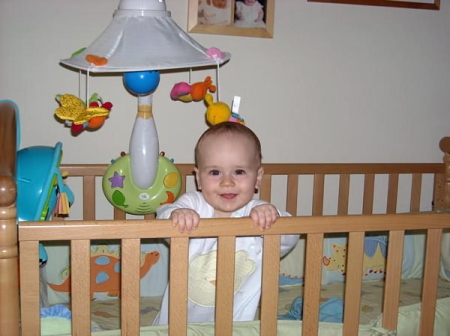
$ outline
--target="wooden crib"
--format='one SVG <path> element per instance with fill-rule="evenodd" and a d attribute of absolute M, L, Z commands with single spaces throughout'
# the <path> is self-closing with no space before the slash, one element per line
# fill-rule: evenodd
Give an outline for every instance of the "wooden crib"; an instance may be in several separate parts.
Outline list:
<path fill-rule="evenodd" d="M 423 285 L 427 290 L 423 291 L 420 335 L 433 336 L 439 266 L 443 230 L 450 228 L 450 215 L 443 210 L 450 208 L 450 156 L 446 155 L 443 163 L 383 164 L 267 164 L 259 197 L 270 201 L 273 195 L 272 181 L 275 176 L 284 176 L 286 188 L 286 210 L 293 214 L 298 214 L 299 194 L 299 176 L 313 176 L 312 215 L 279 219 L 273 228 L 263 233 L 253 227 L 249 219 L 203 219 L 197 231 L 189 235 L 181 234 L 164 220 L 154 220 L 151 214 L 142 219 L 127 219 L 125 213 L 114 208 L 114 220 L 96 220 L 95 201 L 95 179 L 102 176 L 108 165 L 63 165 L 62 169 L 69 172 L 69 177 L 82 177 L 83 192 L 76 200 L 83 203 L 83 220 L 42 222 L 24 222 L 17 227 L 15 201 L 16 196 L 15 171 L 16 142 L 14 106 L 2 103 L 0 115 L 0 298 L 0 335 L 19 336 L 40 335 L 38 241 L 69 240 L 71 251 L 72 335 L 90 335 L 90 312 L 89 263 L 90 241 L 100 239 L 120 239 L 122 252 L 121 325 L 122 335 L 139 335 L 139 265 L 141 239 L 151 237 L 171 238 L 170 257 L 170 274 L 178 274 L 170 280 L 170 308 L 168 334 L 174 336 L 187 335 L 186 305 L 178 303 L 187 301 L 188 243 L 189 237 L 218 237 L 219 244 L 217 272 L 215 335 L 225 336 L 233 334 L 232 307 L 234 268 L 234 245 L 236 236 L 264 235 L 263 274 L 259 335 L 277 336 L 277 308 L 273 303 L 278 301 L 279 234 L 298 234 L 307 235 L 302 331 L 294 334 L 317 335 L 319 328 L 318 318 L 322 267 L 321 263 L 324 234 L 338 232 L 348 233 L 347 275 L 343 329 L 343 335 L 358 335 L 360 296 L 353 294 L 361 292 L 361 279 L 364 237 L 367 232 L 388 231 L 389 239 L 383 306 L 383 328 L 396 331 L 403 245 L 405 230 L 422 229 L 427 230 L 426 251 Z M 361 214 L 349 215 L 350 178 L 356 174 L 364 176 L 364 184 Z M 385 214 L 374 214 L 374 181 L 377 173 L 389 176 Z M 325 179 L 331 175 L 339 177 L 336 215 L 324 215 Z M 397 214 L 397 204 L 399 177 L 403 174 L 411 175 L 411 182 L 409 213 Z M 434 182 L 432 211 L 420 212 L 422 180 L 423 175 L 431 175 Z M 178 164 L 185 188 L 187 177 L 192 175 L 193 164 Z M 450 140 L 442 139 L 440 147 L 446 152 L 450 152 Z M 20 289 L 19 284 L 19 262 L 20 266 Z"/>

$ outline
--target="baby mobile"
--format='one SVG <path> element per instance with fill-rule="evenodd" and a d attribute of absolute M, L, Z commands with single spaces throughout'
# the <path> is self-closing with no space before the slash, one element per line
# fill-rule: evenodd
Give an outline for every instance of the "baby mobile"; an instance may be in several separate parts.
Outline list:
<path fill-rule="evenodd" d="M 181 190 L 181 176 L 173 162 L 160 153 L 158 136 L 153 112 L 153 95 L 160 83 L 160 70 L 212 66 L 219 66 L 230 59 L 230 54 L 222 52 L 216 48 L 205 49 L 187 34 L 172 20 L 163 0 L 121 0 L 110 24 L 100 36 L 90 45 L 73 54 L 70 58 L 60 61 L 65 65 L 86 72 L 87 81 L 90 72 L 105 73 L 122 73 L 124 85 L 128 92 L 137 97 L 138 107 L 129 144 L 129 153 L 122 153 L 120 157 L 113 160 L 103 176 L 102 185 L 105 196 L 112 205 L 129 214 L 140 215 L 154 213 L 159 205 L 172 202 L 177 198 Z M 61 107 L 56 109 L 55 115 L 71 127 L 72 133 L 78 134 L 84 130 L 95 130 L 100 128 L 108 117 L 112 108 L 112 102 L 104 102 L 98 94 L 93 94 L 86 102 L 73 95 L 66 94 L 55 97 Z M 219 115 L 227 120 L 231 117 L 232 113 L 226 104 L 219 102 L 214 103 L 211 94 L 217 90 L 209 76 L 203 83 L 178 85 L 171 92 L 171 99 L 187 102 L 204 100 L 208 107 L 207 115 Z M 219 117 L 211 117 L 212 123 L 217 122 Z M 86 97 L 89 95 L 87 88 Z"/>

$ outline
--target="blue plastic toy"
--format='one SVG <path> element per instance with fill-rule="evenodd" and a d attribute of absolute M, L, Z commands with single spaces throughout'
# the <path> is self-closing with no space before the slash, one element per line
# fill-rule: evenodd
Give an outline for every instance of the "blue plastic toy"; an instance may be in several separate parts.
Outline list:
<path fill-rule="evenodd" d="M 17 191 L 17 215 L 19 221 L 44 221 L 49 220 L 58 203 L 61 199 L 61 195 L 64 195 L 65 202 L 68 202 L 67 209 L 74 201 L 74 195 L 68 186 L 64 183 L 63 178 L 59 170 L 59 166 L 62 155 L 62 144 L 58 142 L 55 147 L 45 146 L 37 146 L 29 147 L 19 150 L 17 154 L 17 171 L 16 175 Z M 41 266 L 45 265 L 48 259 L 44 246 L 40 243 L 39 248 L 39 257 Z"/>
<path fill-rule="evenodd" d="M 17 154 L 17 176 L 16 181 L 18 185 L 18 194 L 17 198 L 18 218 L 19 221 L 42 221 L 49 220 L 54 209 L 57 203 L 58 198 L 62 193 L 66 194 L 69 204 L 73 203 L 74 197 L 72 192 L 68 186 L 64 183 L 63 178 L 59 170 L 59 166 L 62 155 L 62 144 L 58 142 L 55 147 L 45 146 L 37 146 L 29 147 L 19 150 Z"/>
<path fill-rule="evenodd" d="M 48 146 L 37 146 L 29 147 L 19 150 L 20 146 L 20 133 L 19 110 L 15 103 L 8 101 L 15 106 L 17 130 L 16 129 L 17 139 L 16 179 L 17 189 L 17 198 L 16 200 L 18 221 L 44 221 L 49 220 L 57 205 L 62 201 L 67 203 L 67 209 L 74 201 L 74 196 L 70 188 L 66 185 L 60 172 L 59 167 L 62 155 L 62 144 L 58 142 L 54 147 Z M 39 257 L 41 266 L 45 265 L 48 259 L 47 254 L 43 245 L 39 243 Z"/>

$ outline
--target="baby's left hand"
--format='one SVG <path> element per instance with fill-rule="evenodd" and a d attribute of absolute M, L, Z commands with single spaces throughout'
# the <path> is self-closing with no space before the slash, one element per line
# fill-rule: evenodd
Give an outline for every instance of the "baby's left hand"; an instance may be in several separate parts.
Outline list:
<path fill-rule="evenodd" d="M 261 231 L 262 230 L 269 229 L 275 222 L 278 217 L 278 212 L 276 208 L 271 204 L 264 204 L 255 207 L 251 210 L 250 215 L 253 221 L 255 227 L 259 227 Z"/>

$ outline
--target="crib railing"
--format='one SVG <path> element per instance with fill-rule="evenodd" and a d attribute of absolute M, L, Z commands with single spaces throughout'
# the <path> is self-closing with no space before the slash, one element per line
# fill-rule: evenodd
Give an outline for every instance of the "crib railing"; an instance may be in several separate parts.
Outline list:
<path fill-rule="evenodd" d="M 366 232 L 389 230 L 390 249 L 387 265 L 383 326 L 388 329 L 396 329 L 398 308 L 398 292 L 402 255 L 404 230 L 416 228 L 429 228 L 429 234 L 427 254 L 432 262 L 425 265 L 427 288 L 435 288 L 437 281 L 436 259 L 438 261 L 442 217 L 438 217 L 438 227 L 434 226 L 435 215 L 425 214 L 419 217 L 404 215 L 404 226 L 398 227 L 399 223 L 389 227 L 382 227 L 380 216 L 343 216 L 349 214 L 350 186 L 353 176 L 358 175 L 363 177 L 363 200 L 360 213 L 366 215 L 374 214 L 375 182 L 378 175 L 386 175 L 388 179 L 384 214 L 393 214 L 397 212 L 399 182 L 402 175 L 408 175 L 412 178 L 409 194 L 409 212 L 419 212 L 423 182 L 426 175 L 431 175 L 433 187 L 432 196 L 436 208 L 446 209 L 444 181 L 448 180 L 444 164 L 418 164 L 264 164 L 265 173 L 259 193 L 260 198 L 271 201 L 276 187 L 274 180 L 278 177 L 285 178 L 286 210 L 292 214 L 298 214 L 298 199 L 303 187 L 301 179 L 305 176 L 312 177 L 311 215 L 315 217 L 297 218 L 294 226 L 291 219 L 281 219 L 277 225 L 277 230 L 271 230 L 265 237 L 265 261 L 261 315 L 261 335 L 275 335 L 277 315 L 276 311 L 278 275 L 279 262 L 278 253 L 269 253 L 278 249 L 278 234 L 287 233 L 295 226 L 295 233 L 308 233 L 305 287 L 304 336 L 317 332 L 321 271 L 321 260 L 324 234 L 331 231 L 325 226 L 333 227 L 333 232 L 349 232 L 348 274 L 360 274 L 355 277 L 347 276 L 347 288 L 357 291 L 361 289 L 360 277 L 363 257 L 363 240 Z M 122 288 L 122 310 L 121 322 L 123 335 L 135 335 L 139 327 L 139 291 L 138 256 L 140 249 L 140 239 L 146 237 L 173 237 L 171 248 L 171 265 L 178 274 L 187 274 L 187 264 L 179 261 L 187 259 L 187 236 L 174 235 L 173 229 L 159 221 L 150 221 L 155 215 L 146 215 L 143 220 L 130 222 L 123 211 L 113 208 L 113 221 L 96 221 L 96 192 L 96 180 L 102 177 L 108 165 L 64 165 L 60 168 L 69 173 L 69 186 L 71 177 L 81 177 L 83 188 L 83 221 L 73 221 L 45 223 L 20 223 L 20 251 L 26 251 L 21 257 L 21 265 L 23 286 L 21 303 L 23 335 L 36 334 L 39 323 L 39 283 L 32 279 L 38 279 L 37 240 L 71 240 L 71 268 L 79 270 L 72 274 L 72 289 L 73 293 L 72 301 L 74 334 L 87 334 L 90 327 L 89 300 L 89 259 L 90 239 L 122 239 L 123 258 L 122 265 L 123 273 L 122 284 L 135 284 Z M 254 233 L 251 228 L 242 233 L 246 221 L 234 219 L 229 223 L 238 230 L 221 234 L 217 223 L 211 222 L 201 223 L 207 235 L 218 236 L 222 252 L 218 256 L 218 273 L 222 283 L 217 290 L 217 313 L 221 318 L 217 320 L 216 328 L 222 336 L 232 329 L 232 306 L 229 299 L 233 289 L 225 284 L 232 283 L 233 271 L 228 267 L 235 256 L 226 252 L 233 250 L 235 236 Z M 345 335 L 356 335 L 359 321 L 359 299 L 347 291 L 344 323 Z M 328 216 L 322 219 L 326 192 L 326 181 L 331 175 L 338 178 L 336 214 L 344 217 Z M 185 335 L 186 319 L 186 306 L 172 304 L 170 335 Z M 171 282 L 172 298 L 187 298 L 187 277 L 179 276 Z M 193 176 L 193 164 L 178 164 L 182 179 L 182 192 L 186 192 L 187 179 Z M 428 306 L 427 312 L 434 312 L 436 293 L 431 290 L 424 294 L 423 302 Z M 428 332 L 433 327 L 434 313 L 422 315 L 422 328 Z M 421 225 L 430 217 L 429 227 Z M 355 228 L 347 226 L 351 220 Z"/>
<path fill-rule="evenodd" d="M 89 257 L 91 240 L 106 239 L 120 239 L 122 244 L 121 317 L 122 335 L 139 335 L 139 285 L 140 239 L 149 237 L 160 238 L 171 238 L 170 273 L 178 275 L 170 279 L 170 291 L 169 336 L 187 335 L 186 306 L 179 302 L 187 302 L 188 256 L 188 238 L 193 237 L 219 237 L 218 251 L 216 301 L 216 335 L 232 335 L 232 318 L 234 263 L 234 245 L 236 236 L 261 235 L 260 231 L 254 228 L 249 219 L 204 219 L 197 230 L 190 235 L 180 233 L 165 220 L 109 221 L 72 221 L 47 223 L 37 222 L 22 223 L 19 227 L 21 290 L 22 335 L 39 335 L 39 289 L 38 244 L 41 239 L 46 241 L 66 239 L 71 241 L 72 325 L 74 335 L 90 335 Z M 280 218 L 270 230 L 263 233 L 264 239 L 260 335 L 273 336 L 277 331 L 277 317 L 279 258 L 279 234 L 307 234 L 303 324 L 303 335 L 317 335 L 320 295 L 321 263 L 323 239 L 325 233 L 349 232 L 349 237 L 343 335 L 358 335 L 360 296 L 353 294 L 361 291 L 364 236 L 366 232 L 389 231 L 386 280 L 385 286 L 383 328 L 396 330 L 398 309 L 398 299 L 404 230 L 427 229 L 427 237 L 424 276 L 424 285 L 427 290 L 422 292 L 421 335 L 433 335 L 437 282 L 442 230 L 450 227 L 450 213 L 425 213 L 421 214 L 325 216 Z"/>
<path fill-rule="evenodd" d="M 326 193 L 325 182 L 328 177 L 333 176 L 338 178 L 337 215 L 347 215 L 349 211 L 350 189 L 351 179 L 355 176 L 363 176 L 363 204 L 357 214 L 374 214 L 375 179 L 379 176 L 386 175 L 388 178 L 384 209 L 382 213 L 392 214 L 397 213 L 398 197 L 401 176 L 410 176 L 409 209 L 405 212 L 416 212 L 420 211 L 422 189 L 424 184 L 424 177 L 430 175 L 433 181 L 432 198 L 429 205 L 431 211 L 431 202 L 433 202 L 433 209 L 447 209 L 445 202 L 450 203 L 446 199 L 446 194 L 444 181 L 450 180 L 450 171 L 447 171 L 444 165 L 439 163 L 409 163 L 399 164 L 395 163 L 381 164 L 330 164 L 264 164 L 264 174 L 259 192 L 259 197 L 270 202 L 275 188 L 272 187 L 274 178 L 279 177 L 285 177 L 284 193 L 286 197 L 285 210 L 294 215 L 299 214 L 298 209 L 299 192 L 303 189 L 299 180 L 303 177 L 313 177 L 313 190 L 309 193 L 312 198 L 311 215 L 316 216 L 324 215 L 324 201 Z M 83 220 L 96 220 L 95 212 L 96 178 L 101 178 L 108 166 L 100 164 L 82 165 L 72 164 L 74 165 L 62 165 L 61 169 L 68 172 L 69 177 L 82 177 L 83 182 Z M 186 192 L 187 179 L 193 176 L 194 164 L 177 164 L 182 180 L 182 193 Z M 114 207 L 114 219 L 126 219 L 126 214 L 122 211 Z M 153 219 L 155 214 L 144 215 L 144 219 Z M 281 203 L 276 205 L 282 207 Z"/>

